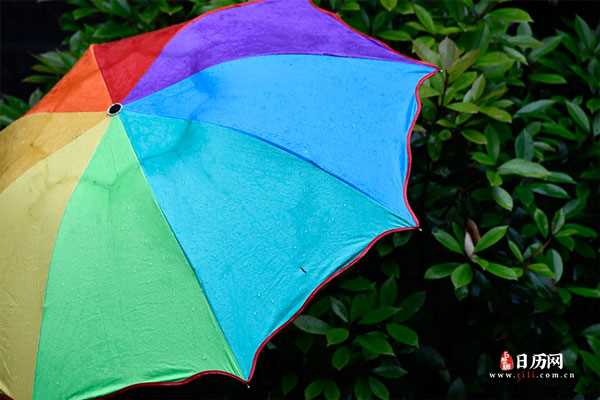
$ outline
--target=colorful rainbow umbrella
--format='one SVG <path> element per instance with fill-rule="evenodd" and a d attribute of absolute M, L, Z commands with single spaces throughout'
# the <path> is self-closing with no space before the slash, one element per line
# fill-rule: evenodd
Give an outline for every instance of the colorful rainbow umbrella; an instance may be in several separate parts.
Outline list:
<path fill-rule="evenodd" d="M 382 235 L 419 225 L 405 197 L 410 165 L 409 136 L 421 105 L 415 91 L 437 68 L 401 55 L 377 41 L 359 33 L 306 0 L 263 0 L 218 10 L 179 25 L 119 41 L 91 46 L 70 72 L 31 111 L 0 134 L 0 391 L 15 399 L 84 399 L 103 395 L 137 384 L 183 381 L 207 373 L 223 373 L 247 382 L 252 378 L 258 354 L 269 338 L 294 318 L 319 288 L 361 257 Z"/>

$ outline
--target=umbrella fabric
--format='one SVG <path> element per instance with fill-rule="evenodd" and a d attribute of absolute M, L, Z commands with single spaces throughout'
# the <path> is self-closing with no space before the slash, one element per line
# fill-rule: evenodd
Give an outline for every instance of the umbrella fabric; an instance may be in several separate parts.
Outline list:
<path fill-rule="evenodd" d="M 0 391 L 15 399 L 83 399 L 104 395 L 137 384 L 182 382 L 207 373 L 222 373 L 246 382 L 251 379 L 260 350 L 273 335 L 295 317 L 320 287 L 358 260 L 382 235 L 419 226 L 405 196 L 410 166 L 410 134 L 420 107 L 416 90 L 437 68 L 408 58 L 359 33 L 306 0 L 260 0 L 207 13 L 189 22 L 119 41 L 91 46 L 68 74 L 31 111 L 0 134 Z"/>

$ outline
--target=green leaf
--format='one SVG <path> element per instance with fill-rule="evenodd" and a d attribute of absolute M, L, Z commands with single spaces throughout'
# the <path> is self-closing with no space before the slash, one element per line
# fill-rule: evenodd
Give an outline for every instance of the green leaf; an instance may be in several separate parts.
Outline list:
<path fill-rule="evenodd" d="M 554 273 L 553 272 L 546 264 L 542 263 L 536 263 L 528 265 L 528 269 L 531 271 L 535 272 L 543 276 L 552 278 L 554 277 Z"/>
<path fill-rule="evenodd" d="M 388 11 L 392 11 L 397 5 L 398 1 L 396 0 L 380 0 L 381 5 Z"/>
<path fill-rule="evenodd" d="M 452 83 L 460 76 L 470 67 L 475 63 L 479 56 L 479 49 L 475 49 L 468 52 L 462 55 L 448 70 L 449 78 L 449 82 Z"/>
<path fill-rule="evenodd" d="M 381 287 L 380 294 L 380 304 L 383 306 L 390 306 L 394 304 L 397 298 L 398 290 L 396 280 L 394 277 L 389 277 L 384 283 Z"/>
<path fill-rule="evenodd" d="M 574 251 L 575 245 L 575 240 L 570 237 L 561 237 L 557 235 L 556 239 L 559 243 L 570 251 Z"/>
<path fill-rule="evenodd" d="M 399 322 L 405 321 L 409 319 L 422 307 L 425 302 L 426 298 L 426 292 L 420 291 L 412 294 L 408 296 L 401 302 L 399 306 L 400 310 L 395 316 L 395 320 Z"/>
<path fill-rule="evenodd" d="M 81 19 L 94 14 L 98 13 L 98 11 L 96 8 L 86 7 L 82 7 L 74 10 L 72 14 L 74 19 L 77 20 Z"/>
<path fill-rule="evenodd" d="M 496 164 L 495 160 L 492 158 L 487 154 L 480 152 L 473 152 L 471 158 L 480 164 L 490 166 L 492 166 Z"/>
<path fill-rule="evenodd" d="M 474 143 L 479 144 L 486 144 L 486 139 L 484 135 L 482 133 L 472 129 L 466 129 L 461 131 L 461 134 L 468 140 Z"/>
<path fill-rule="evenodd" d="M 387 306 L 372 310 L 369 310 L 365 316 L 359 321 L 359 324 L 364 325 L 370 325 L 379 323 L 386 320 L 398 312 L 399 310 L 398 308 Z"/>
<path fill-rule="evenodd" d="M 394 355 L 393 349 L 389 343 L 381 333 L 375 332 L 365 334 L 361 335 L 356 338 L 356 343 L 368 351 L 375 354 Z"/>
<path fill-rule="evenodd" d="M 546 215 L 542 210 L 538 209 L 536 209 L 533 214 L 534 220 L 538 229 L 538 230 L 543 237 L 547 237 L 549 232 L 549 224 L 548 219 Z"/>
<path fill-rule="evenodd" d="M 476 105 L 471 103 L 454 103 L 452 104 L 447 105 L 447 108 L 451 109 L 451 110 L 463 113 L 474 114 L 478 112 L 480 108 Z"/>
<path fill-rule="evenodd" d="M 586 103 L 587 107 L 591 112 L 592 113 L 596 113 L 596 111 L 600 110 L 600 98 L 592 98 L 594 99 L 589 99 Z"/>
<path fill-rule="evenodd" d="M 554 214 L 551 225 L 551 230 L 553 234 L 557 234 L 562 228 L 564 225 L 566 218 L 566 214 L 563 208 L 561 208 Z"/>
<path fill-rule="evenodd" d="M 528 63 L 526 58 L 522 53 L 518 51 L 513 48 L 507 46 L 503 46 L 503 50 L 511 57 L 517 61 L 527 65 Z"/>
<path fill-rule="evenodd" d="M 489 17 L 495 18 L 503 21 L 507 23 L 516 22 L 531 22 L 533 21 L 527 12 L 523 10 L 515 8 L 501 8 L 493 11 L 488 14 Z"/>
<path fill-rule="evenodd" d="M 476 66 L 483 70 L 488 78 L 499 78 L 505 75 L 506 72 L 511 68 L 515 61 L 512 57 L 508 56 L 505 52 L 497 51 L 491 51 L 486 53 L 477 60 Z"/>
<path fill-rule="evenodd" d="M 55 51 L 52 51 L 44 53 L 35 56 L 35 58 L 46 66 L 50 67 L 53 71 L 58 72 L 65 72 L 70 66 L 64 59 L 59 52 Z"/>
<path fill-rule="evenodd" d="M 127 17 L 131 14 L 131 10 L 130 5 L 129 5 L 127 0 L 112 0 L 112 8 L 114 13 L 122 17 Z"/>
<path fill-rule="evenodd" d="M 326 322 L 319 319 L 315 317 L 308 315 L 301 315 L 294 320 L 294 325 L 301 330 L 308 333 L 315 334 L 326 334 L 330 327 Z"/>
<path fill-rule="evenodd" d="M 473 277 L 473 273 L 470 265 L 466 263 L 456 268 L 452 273 L 451 280 L 456 290 L 457 289 L 466 286 L 471 283 Z"/>
<path fill-rule="evenodd" d="M 335 345 L 344 342 L 349 336 L 349 332 L 347 329 L 343 328 L 331 328 L 333 329 L 329 329 L 326 333 L 326 337 L 328 346 L 331 345 Z"/>
<path fill-rule="evenodd" d="M 556 102 L 552 100 L 538 100 L 527 104 L 520 109 L 515 113 L 515 117 L 519 116 L 523 116 L 535 113 L 539 113 L 544 111 Z"/>
<path fill-rule="evenodd" d="M 535 183 L 529 185 L 530 190 L 538 194 L 544 195 L 550 197 L 562 199 L 565 199 L 570 197 L 567 191 L 561 187 L 555 184 L 545 183 Z"/>
<path fill-rule="evenodd" d="M 377 243 L 376 248 L 378 254 L 382 258 L 390 254 L 394 251 L 394 247 L 390 240 L 382 240 Z"/>
<path fill-rule="evenodd" d="M 326 400 L 339 400 L 341 396 L 341 394 L 340 390 L 338 386 L 335 382 L 331 380 L 327 380 L 324 387 L 323 393 Z"/>
<path fill-rule="evenodd" d="M 495 187 L 499 187 L 503 182 L 502 177 L 496 172 L 492 170 L 486 170 L 486 178 L 487 178 L 490 185 L 490 186 Z"/>
<path fill-rule="evenodd" d="M 435 25 L 432 17 L 428 11 L 424 8 L 418 4 L 414 4 L 413 6 L 417 17 L 423 26 L 427 31 L 431 33 L 435 33 L 436 31 Z"/>
<path fill-rule="evenodd" d="M 341 8 L 342 11 L 360 11 L 361 9 L 359 2 L 351 1 L 343 4 Z"/>
<path fill-rule="evenodd" d="M 459 54 L 459 51 L 455 43 L 450 38 L 446 37 L 439 43 L 438 49 L 440 56 L 440 60 L 444 69 L 448 69 L 457 59 Z"/>
<path fill-rule="evenodd" d="M 591 325 L 584 329 L 581 333 L 585 336 L 595 336 L 600 337 L 600 323 L 596 323 L 596 324 Z"/>
<path fill-rule="evenodd" d="M 577 182 L 569 175 L 565 173 L 559 172 L 551 172 L 550 175 L 545 178 L 545 180 L 558 183 L 572 184 L 576 184 Z"/>
<path fill-rule="evenodd" d="M 489 262 L 479 257 L 474 257 L 473 260 L 485 270 L 495 275 L 504 279 L 511 280 L 517 280 L 518 276 L 514 269 L 505 266 L 500 264 Z"/>
<path fill-rule="evenodd" d="M 98 30 L 97 28 L 93 35 L 94 39 L 107 40 L 121 38 L 133 35 L 137 32 L 134 27 L 130 26 L 126 24 L 121 24 L 114 21 L 109 21 L 99 25 Z"/>
<path fill-rule="evenodd" d="M 594 32 L 590 28 L 584 19 L 577 15 L 575 19 L 575 29 L 580 40 L 584 44 L 587 49 L 591 49 L 594 47 L 596 40 Z"/>
<path fill-rule="evenodd" d="M 325 385 L 325 381 L 323 380 L 316 380 L 309 384 L 306 388 L 304 392 L 304 396 L 305 400 L 311 400 L 319 396 L 323 391 Z"/>
<path fill-rule="evenodd" d="M 490 247 L 496 243 L 504 237 L 509 227 L 505 225 L 503 226 L 495 227 L 484 234 L 481 238 L 477 243 L 475 247 L 474 251 L 477 252 L 481 251 Z"/>
<path fill-rule="evenodd" d="M 477 72 L 465 72 L 461 75 L 451 84 L 446 92 L 446 96 L 445 97 L 446 103 L 455 97 L 459 96 L 459 92 L 468 87 L 474 82 L 477 76 Z M 440 79 L 439 80 L 440 85 L 443 85 L 443 80 L 444 74 L 439 74 Z M 460 58 L 457 62 L 460 62 Z"/>
<path fill-rule="evenodd" d="M 515 141 L 515 153 L 516 157 L 522 159 L 530 161 L 533 159 L 534 151 L 534 147 L 533 138 L 526 129 L 520 133 Z"/>
<path fill-rule="evenodd" d="M 378 398 L 382 400 L 389 400 L 389 391 L 384 383 L 382 382 L 378 379 L 372 376 L 371 375 L 368 379 L 369 386 L 373 394 Z"/>
<path fill-rule="evenodd" d="M 424 276 L 425 279 L 439 279 L 444 278 L 450 276 L 456 267 L 460 265 L 460 263 L 443 263 L 441 264 L 434 265 L 427 269 Z"/>
<path fill-rule="evenodd" d="M 391 362 L 385 359 L 379 366 L 373 369 L 373 372 L 378 375 L 388 379 L 398 379 L 406 375 L 408 372 L 395 362 Z"/>
<path fill-rule="evenodd" d="M 429 48 L 429 46 L 422 41 L 417 39 L 417 40 L 413 41 L 413 49 L 417 54 L 421 58 L 432 64 L 439 64 L 439 55 L 435 52 Z"/>
<path fill-rule="evenodd" d="M 506 190 L 499 186 L 493 188 L 493 197 L 497 204 L 501 207 L 509 211 L 513 210 L 513 200 L 510 194 Z"/>
<path fill-rule="evenodd" d="M 600 355 L 600 338 L 593 336 L 586 336 L 586 340 L 593 351 L 596 354 Z"/>
<path fill-rule="evenodd" d="M 559 252 L 551 248 L 547 253 L 547 258 L 549 261 L 549 266 L 552 271 L 554 275 L 554 279 L 557 283 L 561 279 L 563 272 L 563 265 L 562 258 Z"/>
<path fill-rule="evenodd" d="M 370 400 L 372 399 L 370 387 L 369 386 L 366 379 L 362 378 L 360 378 L 355 382 L 354 387 L 354 394 L 357 400 Z"/>
<path fill-rule="evenodd" d="M 413 330 L 403 325 L 398 324 L 394 323 L 390 323 L 386 325 L 387 333 L 398 342 L 411 346 L 415 347 L 419 347 L 418 338 L 417 333 Z"/>
<path fill-rule="evenodd" d="M 379 37 L 388 41 L 411 41 L 412 39 L 409 33 L 406 32 L 401 30 L 387 30 L 377 34 Z"/>
<path fill-rule="evenodd" d="M 394 247 L 398 248 L 403 246 L 409 241 L 412 236 L 412 232 L 398 232 L 393 235 L 393 239 L 392 239 Z"/>
<path fill-rule="evenodd" d="M 560 75 L 556 74 L 542 73 L 536 73 L 538 74 L 533 74 L 529 75 L 529 79 L 532 81 L 537 82 L 548 84 L 563 84 L 567 83 L 566 79 Z"/>
<path fill-rule="evenodd" d="M 518 277 L 517 273 L 512 269 L 508 267 L 499 264 L 493 263 L 489 263 L 485 270 L 499 277 L 509 280 L 516 280 Z"/>
<path fill-rule="evenodd" d="M 522 159 L 516 158 L 503 163 L 498 169 L 498 173 L 505 175 L 518 175 L 526 177 L 535 178 L 543 178 L 549 175 L 551 173 L 540 164 L 529 161 Z"/>
<path fill-rule="evenodd" d="M 289 374 L 284 375 L 281 380 L 281 389 L 284 395 L 285 396 L 289 394 L 297 385 L 298 383 L 298 379 L 297 375 L 293 373 L 289 373 Z"/>
<path fill-rule="evenodd" d="M 559 124 L 551 122 L 545 122 L 541 124 L 545 133 L 548 133 L 560 137 L 570 140 L 577 140 L 578 136 L 572 131 Z"/>
<path fill-rule="evenodd" d="M 28 101 L 28 105 L 31 107 L 32 107 L 39 102 L 39 101 L 43 96 L 43 92 L 38 88 L 30 94 Z"/>
<path fill-rule="evenodd" d="M 482 113 L 496 120 L 504 122 L 510 122 L 513 120 L 512 119 L 511 115 L 507 112 L 499 108 L 495 107 L 489 107 L 485 106 L 487 107 L 480 107 L 479 110 Z"/>
<path fill-rule="evenodd" d="M 571 116 L 576 123 L 587 132 L 590 132 L 590 123 L 589 119 L 581 107 L 575 103 L 569 101 L 565 102 L 568 111 Z"/>
<path fill-rule="evenodd" d="M 600 112 L 598 113 L 596 113 L 593 119 L 592 128 L 594 138 L 595 137 L 600 135 Z"/>
<path fill-rule="evenodd" d="M 170 16 L 172 16 L 184 9 L 181 5 L 171 5 L 165 4 L 159 8 L 164 13 Z"/>
<path fill-rule="evenodd" d="M 28 83 L 39 84 L 45 84 L 50 82 L 54 82 L 54 78 L 50 76 L 46 75 L 32 75 L 23 79 L 22 82 Z"/>
<path fill-rule="evenodd" d="M 581 236 L 581 237 L 594 239 L 598 237 L 597 232 L 593 229 L 583 225 L 579 224 L 565 224 L 561 232 L 562 235 L 564 231 L 564 233 L 568 235 L 565 236 L 576 235 Z"/>
<path fill-rule="evenodd" d="M 374 307 L 374 298 L 375 293 L 373 290 L 368 293 L 364 293 L 353 297 L 351 302 L 350 313 L 350 320 L 355 321 L 361 317 L 369 310 Z"/>
<path fill-rule="evenodd" d="M 351 356 L 351 350 L 347 347 L 343 346 L 338 348 L 333 354 L 331 362 L 333 367 L 338 371 L 342 369 L 349 363 Z"/>
<path fill-rule="evenodd" d="M 498 132 L 493 128 L 491 124 L 488 124 L 485 129 L 486 143 L 486 148 L 489 156 L 495 163 L 498 158 L 500 151 L 500 142 Z"/>
<path fill-rule="evenodd" d="M 555 50 L 561 42 L 562 38 L 559 34 L 557 36 L 545 38 L 542 42 L 541 46 L 532 50 L 529 57 L 532 61 L 536 61 L 545 55 Z"/>
<path fill-rule="evenodd" d="M 476 101 L 480 98 L 483 93 L 485 89 L 486 83 L 485 77 L 482 73 L 475 81 L 472 86 L 467 92 L 463 98 L 463 102 L 468 103 Z"/>
<path fill-rule="evenodd" d="M 454 252 L 459 254 L 463 254 L 462 248 L 456 240 L 450 234 L 445 231 L 439 229 L 435 231 L 434 230 L 433 234 L 436 240 L 448 249 Z"/>
<path fill-rule="evenodd" d="M 348 322 L 349 320 L 348 310 L 346 306 L 343 302 L 336 298 L 332 297 L 330 300 L 331 302 L 331 306 L 333 313 L 339 317 L 343 322 Z"/>
<path fill-rule="evenodd" d="M 580 350 L 580 353 L 582 357 L 582 359 L 585 365 L 597 375 L 600 376 L 600 357 L 586 351 Z"/>
<path fill-rule="evenodd" d="M 587 288 L 581 287 L 568 287 L 567 289 L 572 292 L 572 293 L 582 297 L 591 298 L 600 298 L 600 289 Z"/>
<path fill-rule="evenodd" d="M 519 262 L 523 262 L 524 260 L 523 254 L 517 244 L 512 241 L 509 238 L 508 243 L 509 247 L 511 251 L 515 257 Z"/>

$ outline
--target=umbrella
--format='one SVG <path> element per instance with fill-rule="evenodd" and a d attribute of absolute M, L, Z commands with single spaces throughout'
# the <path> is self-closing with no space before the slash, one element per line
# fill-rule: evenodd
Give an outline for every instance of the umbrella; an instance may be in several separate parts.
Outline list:
<path fill-rule="evenodd" d="M 180 25 L 110 43 L 91 46 L 71 70 L 32 110 L 0 134 L 0 391 L 16 399 L 81 399 L 104 395 L 137 384 L 182 382 L 207 373 L 223 373 L 245 382 L 251 380 L 260 350 L 277 331 L 290 322 L 325 283 L 356 262 L 382 235 L 419 226 L 405 195 L 410 166 L 410 134 L 421 105 L 415 91 L 437 68 L 403 56 L 379 42 L 351 29 L 333 14 L 322 11 L 307 0 L 261 0 L 214 11 Z"/>

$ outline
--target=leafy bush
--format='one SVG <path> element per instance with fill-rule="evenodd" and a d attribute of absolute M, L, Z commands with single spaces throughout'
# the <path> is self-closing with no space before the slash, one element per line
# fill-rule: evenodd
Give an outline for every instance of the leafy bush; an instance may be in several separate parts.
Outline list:
<path fill-rule="evenodd" d="M 422 111 L 412 137 L 413 162 L 409 198 L 422 222 L 422 231 L 398 233 L 381 241 L 358 266 L 327 287 L 294 325 L 276 337 L 260 360 L 254 391 L 259 398 L 356 398 L 360 399 L 497 398 L 568 398 L 600 395 L 599 251 L 600 109 L 600 25 L 592 28 L 579 16 L 549 37 L 539 39 L 532 34 L 530 14 L 514 7 L 498 7 L 499 1 L 449 0 L 427 3 L 404 0 L 322 0 L 320 5 L 338 12 L 351 25 L 388 42 L 399 50 L 441 66 L 443 70 L 421 87 Z M 182 21 L 210 8 L 231 2 L 167 2 L 72 0 L 73 10 L 61 19 L 63 29 L 73 32 L 65 43 L 69 49 L 42 54 L 28 82 L 40 83 L 44 90 L 64 74 L 89 43 L 110 40 Z M 565 371 L 574 372 L 576 379 L 511 383 L 490 380 L 489 372 L 498 371 L 498 360 L 504 349 L 512 353 L 564 353 Z M 7 97 L 0 108 L 0 120 L 6 123 L 27 109 L 27 103 Z"/>

